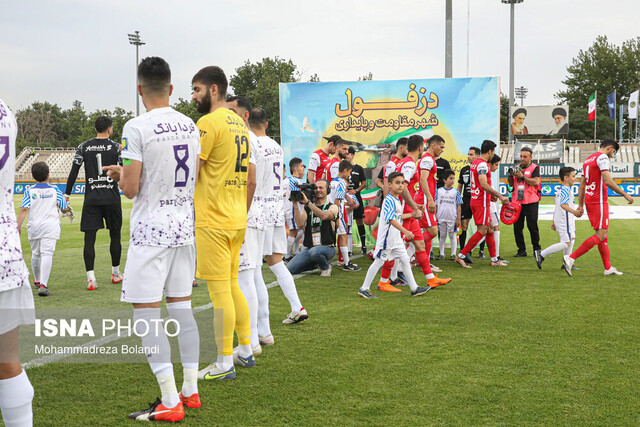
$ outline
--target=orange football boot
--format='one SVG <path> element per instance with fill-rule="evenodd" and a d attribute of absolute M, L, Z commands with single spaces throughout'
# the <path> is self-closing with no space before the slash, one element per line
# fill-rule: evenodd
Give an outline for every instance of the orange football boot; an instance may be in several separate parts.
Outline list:
<path fill-rule="evenodd" d="M 184 406 L 188 408 L 200 408 L 201 406 L 201 402 L 198 393 L 194 393 L 194 394 L 188 397 L 185 397 L 181 391 L 179 394 L 180 399 Z"/>
<path fill-rule="evenodd" d="M 452 280 L 451 278 L 447 278 L 443 279 L 437 277 L 437 274 L 434 278 L 430 279 L 427 280 L 427 284 L 432 288 L 434 288 L 440 286 L 445 285 L 451 281 Z"/>

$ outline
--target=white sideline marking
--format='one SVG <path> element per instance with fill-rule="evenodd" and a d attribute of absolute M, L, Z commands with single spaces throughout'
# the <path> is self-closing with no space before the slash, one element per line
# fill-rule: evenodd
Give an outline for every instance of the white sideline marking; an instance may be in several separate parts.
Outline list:
<path fill-rule="evenodd" d="M 53 363 L 71 356 L 74 353 L 70 354 L 52 354 L 34 359 L 22 365 L 25 370 L 36 367 L 42 366 Z M 100 347 L 119 339 L 129 337 L 128 333 L 120 335 L 116 333 L 84 343 L 73 348 L 85 348 Z M 213 308 L 212 302 L 193 308 L 193 312 L 194 314 Z M 294 275 L 293 276 L 294 280 L 300 278 L 315 272 L 317 270 L 312 270 L 310 271 Z M 267 289 L 268 289 L 278 286 L 278 282 L 276 281 L 266 284 Z M 350 258 L 355 259 L 362 257 L 364 255 L 355 255 Z M 337 261 L 331 264 L 333 265 L 337 265 Z"/>

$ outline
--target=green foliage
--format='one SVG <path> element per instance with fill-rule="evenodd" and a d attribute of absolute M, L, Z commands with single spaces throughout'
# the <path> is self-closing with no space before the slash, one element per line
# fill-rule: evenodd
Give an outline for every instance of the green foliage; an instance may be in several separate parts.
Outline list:
<path fill-rule="evenodd" d="M 617 94 L 617 105 L 626 102 L 630 93 L 640 88 L 640 37 L 626 41 L 619 46 L 609 42 L 606 36 L 599 36 L 593 44 L 586 50 L 581 50 L 567 68 L 568 76 L 561 82 L 567 87 L 555 95 L 559 101 L 568 103 L 570 107 L 570 128 L 568 139 L 593 139 L 593 122 L 587 121 L 587 106 L 589 96 L 597 89 L 597 117 L 598 139 L 613 136 L 614 123 L 609 117 L 606 96 L 615 90 Z"/>
<path fill-rule="evenodd" d="M 310 82 L 320 82 L 320 79 L 316 72 L 314 74 L 310 76 L 309 81 Z"/>
<path fill-rule="evenodd" d="M 232 76 L 229 81 L 234 93 L 248 98 L 253 106 L 264 108 L 269 124 L 267 131 L 268 136 L 279 138 L 280 134 L 279 87 L 279 83 L 288 83 L 298 81 L 299 74 L 296 65 L 290 60 L 285 60 L 276 56 L 275 58 L 264 58 L 261 62 L 252 63 L 248 60 L 241 66 L 235 70 L 236 74 Z"/>
<path fill-rule="evenodd" d="M 197 111 L 196 104 L 194 100 L 186 100 L 180 97 L 178 101 L 172 107 L 177 111 L 185 115 L 190 118 L 196 123 L 203 115 Z"/>
<path fill-rule="evenodd" d="M 373 80 L 373 76 L 372 72 L 367 73 L 369 74 L 359 77 L 358 76 L 358 81 L 369 81 Z"/>
<path fill-rule="evenodd" d="M 510 122 L 509 117 L 509 98 L 503 94 L 500 94 L 500 141 L 508 141 L 509 137 L 509 126 Z"/>
<path fill-rule="evenodd" d="M 35 102 L 26 108 L 16 111 L 16 117 L 18 124 L 17 153 L 26 146 L 49 147 L 75 147 L 84 141 L 95 137 L 96 133 L 94 127 L 95 119 L 100 115 L 107 115 L 113 119 L 113 131 L 112 140 L 119 141 L 125 122 L 134 117 L 133 113 L 117 106 L 113 111 L 105 110 L 97 110 L 88 114 L 80 102 L 76 100 L 72 103 L 72 108 L 65 110 L 61 109 L 57 104 Z"/>

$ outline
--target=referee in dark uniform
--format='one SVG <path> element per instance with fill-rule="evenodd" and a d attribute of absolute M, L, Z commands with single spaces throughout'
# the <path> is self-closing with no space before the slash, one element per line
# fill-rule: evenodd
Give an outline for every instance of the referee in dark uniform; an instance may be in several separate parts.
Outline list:
<path fill-rule="evenodd" d="M 120 156 L 120 145 L 109 139 L 113 131 L 112 119 L 106 116 L 99 116 L 95 121 L 96 138 L 84 142 L 78 147 L 67 182 L 65 194 L 67 199 L 71 193 L 81 167 L 84 163 L 85 177 L 85 193 L 80 227 L 84 235 L 84 260 L 87 273 L 88 291 L 98 288 L 94 271 L 95 245 L 97 230 L 104 228 L 105 222 L 110 236 L 110 251 L 112 262 L 112 283 L 121 283 L 123 276 L 119 269 L 121 256 L 121 240 L 122 212 L 119 185 L 102 170 L 102 166 L 108 166 L 122 163 Z"/>
<path fill-rule="evenodd" d="M 469 165 L 463 167 L 460 172 L 458 182 L 458 191 L 463 195 L 463 203 L 461 209 L 461 233 L 459 239 L 461 248 L 465 246 L 466 242 L 466 236 L 469 222 L 472 217 L 472 212 L 470 206 L 471 194 L 470 167 L 471 163 L 479 157 L 481 153 L 480 149 L 477 147 L 469 147 L 468 156 Z M 468 253 L 466 261 L 468 263 L 472 263 L 471 257 L 471 253 Z"/>
<path fill-rule="evenodd" d="M 360 205 L 353 211 L 353 217 L 358 227 L 358 233 L 360 238 L 362 254 L 367 254 L 366 241 L 366 229 L 364 223 L 364 204 L 360 193 L 367 185 L 364 169 L 353 161 L 356 152 L 353 146 L 350 146 L 347 155 L 347 159 L 352 163 L 353 167 L 349 182 L 350 188 L 350 192 L 354 191 Z"/>

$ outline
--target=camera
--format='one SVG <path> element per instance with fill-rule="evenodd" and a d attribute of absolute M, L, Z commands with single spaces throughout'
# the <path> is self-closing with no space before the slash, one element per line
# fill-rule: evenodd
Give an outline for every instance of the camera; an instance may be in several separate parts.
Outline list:
<path fill-rule="evenodd" d="M 508 173 L 510 176 L 514 176 L 515 174 L 523 172 L 522 171 L 522 165 L 516 165 L 518 166 L 511 167 L 508 169 Z"/>
<path fill-rule="evenodd" d="M 289 200 L 293 202 L 301 202 L 303 199 L 303 193 L 309 202 L 314 203 L 316 199 L 315 197 L 316 183 L 303 183 L 299 185 L 300 191 L 292 191 Z"/>

